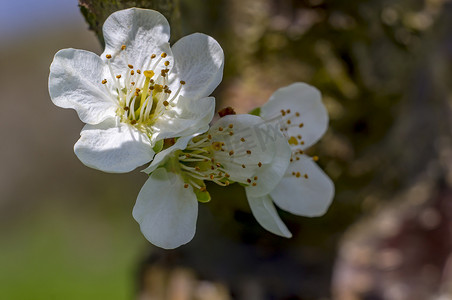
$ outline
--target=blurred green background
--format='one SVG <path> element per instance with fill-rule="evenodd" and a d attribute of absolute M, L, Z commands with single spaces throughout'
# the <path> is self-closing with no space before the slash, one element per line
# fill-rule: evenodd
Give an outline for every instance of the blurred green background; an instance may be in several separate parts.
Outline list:
<path fill-rule="evenodd" d="M 224 80 L 215 93 L 220 108 L 230 105 L 242 114 L 265 102 L 275 90 L 296 81 L 303 81 L 320 88 L 330 115 L 330 128 L 320 143 L 310 151 L 320 156 L 320 164 L 336 184 L 336 198 L 326 217 L 312 219 L 280 214 L 296 236 L 288 241 L 267 234 L 253 221 L 241 190 L 234 186 L 226 194 L 212 186 L 212 202 L 201 207 L 198 233 L 191 246 L 183 247 L 181 252 L 198 255 L 208 268 L 188 254 L 185 263 L 203 269 L 205 274 L 221 273 L 224 264 L 234 265 L 246 262 L 241 255 L 268 257 L 268 253 L 287 259 L 302 276 L 273 256 L 267 272 L 294 278 L 286 283 L 305 296 L 296 299 L 452 299 L 452 222 L 452 149 L 450 116 L 452 88 L 452 4 L 448 0 L 351 1 L 300 0 L 181 0 L 176 2 L 181 17 L 172 30 L 177 33 L 205 32 L 217 39 L 225 50 L 226 59 Z M 87 299 L 133 299 L 143 278 L 143 262 L 152 251 L 131 215 L 135 199 L 146 177 L 138 171 L 118 175 L 106 174 L 83 166 L 74 155 L 72 148 L 83 125 L 73 111 L 56 108 L 47 93 L 48 70 L 54 54 L 61 48 L 79 48 L 101 53 L 101 47 L 95 34 L 88 29 L 75 0 L 4 1 L 0 13 L 0 74 L 1 106 L 0 233 L 0 300 Z M 222 251 L 231 253 L 223 263 L 220 256 L 208 256 Z M 136 1 L 114 1 L 115 5 L 134 6 Z M 222 279 L 234 290 L 233 279 L 225 275 Z"/>

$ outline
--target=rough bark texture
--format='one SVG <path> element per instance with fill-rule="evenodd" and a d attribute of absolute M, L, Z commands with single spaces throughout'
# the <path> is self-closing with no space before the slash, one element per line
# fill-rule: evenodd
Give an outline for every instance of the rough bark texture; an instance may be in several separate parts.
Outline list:
<path fill-rule="evenodd" d="M 158 11 L 164 15 L 168 20 L 171 26 L 172 33 L 171 38 L 173 40 L 177 40 L 180 36 L 180 26 L 178 4 L 178 0 L 139 0 L 135 1 L 121 0 L 79 0 L 79 6 L 82 13 L 89 25 L 89 29 L 94 31 L 102 45 L 104 45 L 102 30 L 102 26 L 107 17 L 112 13 L 119 10 L 134 7 L 153 9 Z"/>

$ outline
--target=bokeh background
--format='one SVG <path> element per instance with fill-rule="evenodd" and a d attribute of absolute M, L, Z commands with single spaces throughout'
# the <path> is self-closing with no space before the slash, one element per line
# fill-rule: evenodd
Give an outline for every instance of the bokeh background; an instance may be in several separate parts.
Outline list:
<path fill-rule="evenodd" d="M 320 88 L 330 115 L 330 127 L 324 138 L 310 153 L 320 156 L 320 164 L 336 184 L 336 198 L 325 217 L 310 219 L 280 213 L 295 236 L 290 240 L 275 237 L 261 229 L 251 217 L 242 188 L 233 186 L 226 192 L 211 185 L 213 202 L 201 205 L 197 234 L 193 242 L 175 251 L 160 251 L 151 247 L 141 234 L 131 214 L 135 199 L 146 177 L 138 171 L 127 174 L 106 174 L 83 166 L 74 155 L 72 148 L 83 125 L 73 111 L 60 109 L 51 103 L 47 90 L 48 69 L 55 53 L 62 48 L 79 48 L 101 53 L 102 46 L 83 18 L 76 0 L 2 1 L 0 13 L 0 135 L 1 139 L 0 198 L 0 300 L 94 299 L 335 299 L 452 300 L 452 143 L 451 138 L 452 2 L 445 0 L 407 0 L 391 1 L 369 0 L 334 1 L 318 0 L 176 0 L 177 11 L 172 30 L 177 35 L 203 31 L 218 40 L 224 49 L 226 57 L 224 80 L 215 92 L 219 107 L 232 106 L 242 114 L 265 102 L 276 89 L 297 81 L 306 82 Z M 134 6 L 150 1 L 114 1 L 105 10 L 120 6 Z"/>

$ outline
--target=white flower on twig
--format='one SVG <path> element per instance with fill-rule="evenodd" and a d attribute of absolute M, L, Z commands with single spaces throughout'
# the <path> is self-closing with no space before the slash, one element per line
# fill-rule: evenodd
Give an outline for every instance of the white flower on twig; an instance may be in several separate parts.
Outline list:
<path fill-rule="evenodd" d="M 165 248 L 175 248 L 190 241 L 195 234 L 198 209 L 198 202 L 206 202 L 210 200 L 204 181 L 212 181 L 222 186 L 227 186 L 231 183 L 237 182 L 246 186 L 247 194 L 254 197 L 262 197 L 269 193 L 279 183 L 287 168 L 291 154 L 289 146 L 284 136 L 259 117 L 251 115 L 229 115 L 218 120 L 206 133 L 193 137 L 181 137 L 173 145 L 158 153 L 148 168 L 143 170 L 150 175 L 139 194 L 132 214 L 139 224 L 144 235 L 152 244 Z"/>
<path fill-rule="evenodd" d="M 291 238 L 292 235 L 278 215 L 273 202 L 282 209 L 296 215 L 313 217 L 323 215 L 331 204 L 334 194 L 334 185 L 330 179 L 316 164 L 317 157 L 310 157 L 304 154 L 304 151 L 318 141 L 324 134 L 328 126 L 328 114 L 322 102 L 320 92 L 312 86 L 302 83 L 296 83 L 278 90 L 270 97 L 269 101 L 260 108 L 260 116 L 268 122 L 276 122 L 281 128 L 292 151 L 290 162 L 284 176 L 277 186 L 267 195 L 257 197 L 247 192 L 247 197 L 253 214 L 259 223 L 266 229 L 275 234 Z"/>
<path fill-rule="evenodd" d="M 74 148 L 76 155 L 85 165 L 107 172 L 128 172 L 151 160 L 155 153 L 153 149 L 160 150 L 163 139 L 205 132 L 214 113 L 214 99 L 209 96 L 222 79 L 224 55 L 220 45 L 212 38 L 202 34 L 192 34 L 181 39 L 170 48 L 169 42 L 169 26 L 167 20 L 160 13 L 150 10 L 133 8 L 113 13 L 104 23 L 103 32 L 106 45 L 104 53 L 100 57 L 91 52 L 73 49 L 63 49 L 56 54 L 50 68 L 49 85 L 50 96 L 55 105 L 76 110 L 81 120 L 87 124 L 82 130 L 80 138 Z"/>

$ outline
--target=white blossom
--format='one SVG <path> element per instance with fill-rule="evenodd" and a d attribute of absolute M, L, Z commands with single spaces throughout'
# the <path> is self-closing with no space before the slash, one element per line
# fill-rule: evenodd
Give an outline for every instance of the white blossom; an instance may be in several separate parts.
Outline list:
<path fill-rule="evenodd" d="M 180 137 L 173 145 L 158 153 L 148 168 L 143 171 L 150 174 L 149 178 L 139 193 L 133 214 L 146 238 L 153 244 L 163 248 L 175 248 L 188 242 L 193 238 L 196 229 L 197 211 L 197 203 L 210 201 L 210 196 L 206 189 L 205 181 L 211 181 L 224 187 L 236 181 L 246 187 L 247 193 L 253 197 L 263 197 L 271 191 L 279 183 L 287 168 L 290 157 L 290 148 L 285 138 L 277 128 L 273 128 L 263 121 L 260 117 L 251 115 L 228 115 L 218 120 L 206 133 L 193 137 Z"/>
<path fill-rule="evenodd" d="M 282 209 L 296 215 L 312 217 L 323 215 L 331 204 L 334 194 L 334 184 L 328 176 L 314 162 L 318 158 L 305 155 L 305 151 L 322 137 L 328 126 L 328 114 L 322 102 L 320 92 L 312 86 L 302 83 L 296 83 L 278 90 L 270 97 L 269 101 L 260 108 L 260 116 L 268 122 L 274 122 L 279 124 L 291 149 L 290 163 L 281 181 L 268 194 L 261 196 L 256 196 L 247 191 L 247 197 L 253 214 L 259 223 L 266 229 L 275 234 L 291 238 L 291 234 L 278 215 L 273 202 Z"/>
<path fill-rule="evenodd" d="M 56 54 L 50 68 L 49 85 L 50 96 L 55 105 L 76 110 L 79 117 L 86 125 L 81 132 L 81 136 L 74 147 L 76 155 L 87 166 L 108 172 L 127 172 L 152 160 L 155 150 L 159 151 L 164 138 L 186 136 L 206 131 L 214 113 L 215 99 L 209 96 L 222 79 L 224 55 L 222 49 L 214 39 L 206 35 L 197 33 L 184 37 L 170 47 L 169 42 L 170 31 L 168 22 L 160 13 L 151 10 L 132 8 L 112 13 L 104 23 L 103 32 L 106 45 L 102 56 L 87 51 L 74 49 L 63 49 Z"/>

